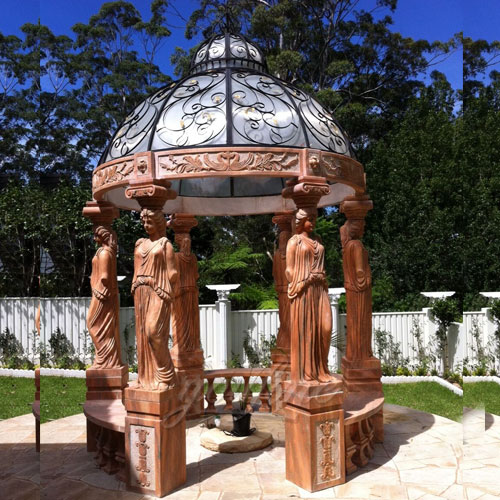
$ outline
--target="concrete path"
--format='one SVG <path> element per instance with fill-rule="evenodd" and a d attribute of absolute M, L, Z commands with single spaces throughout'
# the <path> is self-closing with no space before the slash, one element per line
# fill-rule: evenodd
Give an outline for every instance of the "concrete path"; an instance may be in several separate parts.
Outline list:
<path fill-rule="evenodd" d="M 385 443 L 376 445 L 375 454 L 369 465 L 349 477 L 346 484 L 313 494 L 299 488 L 285 479 L 284 420 L 260 413 L 252 418 L 252 426 L 272 432 L 275 440 L 272 446 L 263 450 L 242 454 L 221 454 L 204 449 L 199 444 L 200 435 L 207 430 L 198 423 L 187 430 L 187 482 L 185 486 L 165 497 L 173 500 L 284 500 L 290 498 L 316 499 L 321 498 L 359 500 L 363 499 L 428 500 L 438 499 L 461 500 L 485 500 L 498 499 L 500 494 L 500 417 L 494 417 L 479 411 L 468 411 L 464 416 L 464 426 L 441 417 L 394 405 L 385 405 Z M 91 455 L 85 449 L 85 419 L 83 415 L 76 415 L 42 425 L 42 451 L 40 459 L 41 498 L 49 500 L 148 500 L 152 497 L 126 492 L 123 484 L 95 467 Z M 37 456 L 34 452 L 34 419 L 30 414 L 0 423 L 0 444 L 8 450 L 9 462 L 7 469 L 2 463 L 2 479 L 11 489 L 17 483 L 19 496 L 5 497 L 3 483 L 0 498 L 7 500 L 34 500 L 39 498 L 36 489 L 39 480 Z M 33 426 L 28 434 L 29 425 Z"/>

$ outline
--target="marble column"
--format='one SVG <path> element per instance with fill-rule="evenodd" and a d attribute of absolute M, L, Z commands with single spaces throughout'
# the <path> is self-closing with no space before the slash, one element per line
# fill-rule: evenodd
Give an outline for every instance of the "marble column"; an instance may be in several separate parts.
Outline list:
<path fill-rule="evenodd" d="M 175 232 L 175 241 L 179 250 L 176 254 L 177 263 L 179 272 L 179 281 L 172 311 L 172 332 L 173 346 L 171 350 L 172 359 L 178 376 L 180 394 L 186 414 L 186 419 L 194 419 L 204 414 L 204 358 L 201 346 L 198 292 L 197 282 L 198 278 L 198 266 L 196 257 L 191 250 L 191 241 L 190 230 L 198 224 L 194 216 L 187 214 L 174 214 L 167 225 Z"/>
<path fill-rule="evenodd" d="M 128 382 L 128 366 L 122 363 L 121 357 L 119 323 L 119 302 L 116 267 L 116 255 L 117 245 L 116 234 L 111 226 L 114 219 L 119 216 L 119 211 L 113 204 L 103 201 L 89 201 L 83 209 L 83 215 L 93 222 L 94 238 L 99 247 L 93 259 L 91 280 L 92 296 L 87 318 L 87 326 L 95 348 L 95 357 L 93 365 L 86 370 L 86 401 L 122 400 L 123 391 Z M 97 451 L 100 428 L 95 424 L 87 419 L 87 451 Z"/>
<path fill-rule="evenodd" d="M 329 193 L 329 186 L 323 178 L 305 176 L 288 182 L 282 196 L 292 199 L 297 207 L 294 220 L 295 233 L 287 243 L 286 270 L 290 308 L 291 371 L 289 381 L 284 382 L 286 463 L 286 479 L 311 492 L 322 490 L 345 482 L 344 417 L 342 406 L 344 399 L 343 376 L 329 373 L 327 362 L 331 336 L 332 322 L 324 264 L 324 248 L 318 238 L 312 234 L 317 216 L 317 207 L 320 197 Z"/>
<path fill-rule="evenodd" d="M 178 195 L 170 188 L 170 182 L 145 181 L 132 183 L 126 191 L 126 197 L 137 200 L 142 209 L 141 216 L 148 238 L 142 238 L 136 243 L 132 289 L 134 296 L 138 353 L 138 381 L 124 390 L 124 404 L 127 413 L 125 423 L 126 484 L 128 490 L 162 497 L 186 482 L 186 457 L 185 414 L 180 397 L 179 385 L 168 347 L 171 307 L 178 278 L 174 248 L 165 236 L 166 221 L 162 212 L 166 201 Z"/>
<path fill-rule="evenodd" d="M 282 415 L 285 413 L 283 400 L 284 392 L 282 383 L 290 378 L 290 303 L 287 292 L 288 286 L 288 282 L 285 274 L 286 266 L 286 248 L 288 241 L 292 235 L 292 221 L 294 216 L 293 212 L 276 213 L 272 220 L 278 227 L 278 243 L 273 258 L 273 276 L 275 284 L 275 289 L 278 295 L 280 325 L 276 341 L 276 348 L 273 349 L 271 355 L 272 364 L 271 368 L 272 372 L 271 379 L 271 406 L 273 414 Z"/>
<path fill-rule="evenodd" d="M 347 313 L 346 318 L 347 330 L 346 353 L 342 360 L 342 371 L 348 392 L 382 392 L 382 386 L 380 380 L 382 374 L 380 361 L 372 355 L 372 285 L 371 272 L 368 260 L 368 253 L 364 247 L 361 239 L 363 235 L 366 215 L 374 206 L 368 196 L 347 197 L 341 204 L 340 211 L 345 214 L 347 220 L 340 230 L 343 256 L 344 286 L 346 290 L 346 297 Z"/>

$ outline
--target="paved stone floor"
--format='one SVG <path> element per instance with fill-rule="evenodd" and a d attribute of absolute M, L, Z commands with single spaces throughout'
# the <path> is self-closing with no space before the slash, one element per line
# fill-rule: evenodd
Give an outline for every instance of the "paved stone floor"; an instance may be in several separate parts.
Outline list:
<path fill-rule="evenodd" d="M 443 499 L 456 500 L 487 500 L 500 498 L 500 419 L 476 410 L 464 413 L 464 426 L 441 417 L 393 405 L 385 405 L 385 441 L 375 447 L 375 455 L 368 466 L 348 477 L 348 483 L 313 494 L 303 490 L 285 480 L 285 458 L 283 421 L 275 417 L 260 415 L 253 416 L 252 425 L 272 432 L 276 440 L 271 447 L 255 452 L 234 455 L 212 452 L 199 446 L 199 436 L 207 429 L 194 424 L 187 430 L 187 484 L 164 498 L 175 500 L 284 500 L 290 498 L 370 499 L 421 500 Z M 145 500 L 153 497 L 125 492 L 122 483 L 94 467 L 92 456 L 85 449 L 85 419 L 83 415 L 72 416 L 42 425 L 42 451 L 39 462 L 34 450 L 34 420 L 31 414 L 0 422 L 0 444 L 2 451 L 0 466 L 2 483 L 0 493 L 1 500 L 34 500 L 40 498 L 50 500 Z M 41 495 L 37 491 L 41 477 Z"/>

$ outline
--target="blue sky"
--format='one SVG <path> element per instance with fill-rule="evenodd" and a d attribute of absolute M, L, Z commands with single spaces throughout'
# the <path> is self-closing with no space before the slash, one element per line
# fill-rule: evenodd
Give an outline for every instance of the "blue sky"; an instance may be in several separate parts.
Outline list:
<path fill-rule="evenodd" d="M 399 0 L 398 7 L 393 15 L 394 23 L 392 29 L 407 37 L 435 40 L 447 40 L 463 29 L 465 35 L 475 39 L 483 38 L 489 41 L 500 39 L 500 0 Z M 4 34 L 19 34 L 19 27 L 26 22 L 37 22 L 39 17 L 42 24 L 48 25 L 55 34 L 71 34 L 71 26 L 78 22 L 86 23 L 91 15 L 97 12 L 104 0 L 21 0 L 2 0 L 2 15 L 0 19 L 0 31 Z M 173 74 L 169 59 L 176 45 L 187 49 L 199 40 L 189 42 L 183 38 L 184 28 L 172 29 L 172 35 L 166 42 L 162 50 L 159 64 L 164 73 Z M 462 81 L 462 60 L 460 52 L 456 52 L 434 68 L 444 73 L 455 88 L 460 88 Z M 199 4 L 198 0 L 173 0 L 172 3 L 186 18 Z M 132 2 L 145 18 L 149 17 L 150 0 L 136 0 Z M 373 5 L 374 0 L 360 0 L 360 5 L 368 6 Z M 183 24 L 179 19 L 172 19 L 172 24 Z"/>

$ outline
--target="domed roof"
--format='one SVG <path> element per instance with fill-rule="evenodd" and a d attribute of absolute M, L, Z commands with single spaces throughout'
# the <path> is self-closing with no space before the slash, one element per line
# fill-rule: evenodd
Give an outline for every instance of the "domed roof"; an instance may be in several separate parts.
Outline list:
<path fill-rule="evenodd" d="M 267 68 L 265 62 L 264 57 L 259 47 L 251 42 L 241 35 L 226 34 L 224 35 L 215 35 L 202 43 L 192 60 L 190 69 L 191 73 L 230 66 L 235 67 L 244 67 L 253 69 L 257 69 L 267 72 Z"/>
<path fill-rule="evenodd" d="M 318 101 L 291 84 L 265 73 L 266 64 L 260 49 L 240 35 L 225 34 L 212 37 L 201 45 L 193 59 L 189 76 L 161 89 L 137 106 L 121 125 L 103 154 L 100 163 L 140 152 L 185 148 L 246 145 L 300 148 L 308 147 L 354 157 L 347 137 L 333 116 Z"/>
<path fill-rule="evenodd" d="M 146 182 L 168 182 L 178 197 L 168 201 L 164 208 L 167 213 L 188 213 L 198 215 L 232 215 L 280 212 L 294 209 L 294 202 L 281 196 L 288 179 L 316 176 L 330 184 L 330 193 L 321 198 L 319 206 L 334 205 L 353 193 L 364 193 L 366 187 L 363 166 L 356 161 L 347 136 L 330 112 L 312 97 L 293 85 L 267 73 L 266 63 L 260 48 L 242 36 L 227 33 L 212 37 L 201 44 L 192 60 L 189 76 L 160 89 L 137 106 L 117 130 L 93 173 L 93 195 L 95 200 L 107 200 L 119 208 L 136 210 L 140 208 L 133 195 L 127 196 L 128 186 Z"/>

